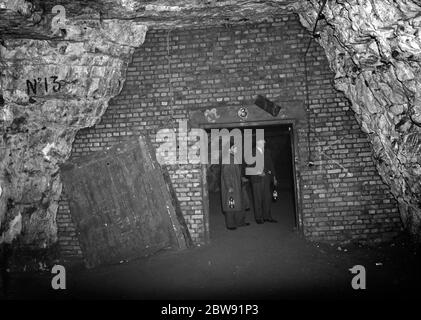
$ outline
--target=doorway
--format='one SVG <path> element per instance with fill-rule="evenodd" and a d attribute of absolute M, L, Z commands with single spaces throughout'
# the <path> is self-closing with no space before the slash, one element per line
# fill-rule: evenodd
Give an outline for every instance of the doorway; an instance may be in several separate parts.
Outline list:
<path fill-rule="evenodd" d="M 257 123 L 253 125 L 242 123 L 239 125 L 223 126 L 228 129 L 239 128 L 242 132 L 246 129 L 252 129 L 254 133 L 259 129 L 263 129 L 266 142 L 266 146 L 271 152 L 272 159 L 275 169 L 276 179 L 278 183 L 275 188 L 278 194 L 277 201 L 273 200 L 271 204 L 271 210 L 272 216 L 277 222 L 270 228 L 276 228 L 279 232 L 292 233 L 299 228 L 299 223 L 297 206 L 294 152 L 294 137 L 293 124 L 289 123 L 281 124 L 265 124 Z M 208 214 L 209 237 L 213 240 L 228 234 L 233 234 L 233 231 L 227 229 L 225 223 L 225 217 L 222 210 L 220 185 L 221 181 L 221 164 L 210 164 L 205 167 L 204 177 L 206 181 L 207 190 L 203 190 L 207 194 Z M 245 211 L 246 219 L 251 225 L 241 229 L 251 228 L 250 229 L 261 227 L 256 224 L 254 216 L 253 199 L 253 194 L 250 178 L 245 185 L 246 192 L 250 201 L 250 209 Z M 211 128 L 207 128 L 209 136 Z M 255 144 L 255 136 L 253 139 L 253 147 Z M 212 128 L 223 129 L 219 127 Z"/>

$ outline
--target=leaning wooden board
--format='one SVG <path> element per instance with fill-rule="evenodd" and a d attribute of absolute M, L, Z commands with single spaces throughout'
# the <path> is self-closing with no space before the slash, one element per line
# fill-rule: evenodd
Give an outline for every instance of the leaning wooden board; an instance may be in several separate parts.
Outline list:
<path fill-rule="evenodd" d="M 170 193 L 168 181 L 164 180 L 163 170 L 157 162 L 152 145 L 145 137 L 140 136 L 134 140 L 127 141 L 100 152 L 66 163 L 61 170 L 66 195 L 69 201 L 71 214 L 77 226 L 79 240 L 83 253 L 86 266 L 93 267 L 104 264 L 112 264 L 148 255 L 165 248 L 185 248 L 190 245 L 191 240 L 183 218 L 176 214 L 175 202 Z"/>

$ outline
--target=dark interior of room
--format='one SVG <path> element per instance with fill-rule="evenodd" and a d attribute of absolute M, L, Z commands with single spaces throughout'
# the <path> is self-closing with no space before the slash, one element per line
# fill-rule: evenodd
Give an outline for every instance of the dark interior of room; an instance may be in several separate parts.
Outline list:
<path fill-rule="evenodd" d="M 274 232 L 292 232 L 296 227 L 295 192 L 293 175 L 292 142 L 292 128 L 289 124 L 288 125 L 259 126 L 247 127 L 250 129 L 264 129 L 264 135 L 266 142 L 266 146 L 270 151 L 275 169 L 277 182 L 277 186 L 274 188 L 277 192 L 278 196 L 277 200 L 273 200 L 271 206 L 271 211 L 273 216 L 278 222 L 279 228 Z M 220 185 L 221 165 L 213 164 L 208 167 L 207 175 L 209 195 L 209 204 L 210 234 L 211 240 L 216 237 L 235 237 L 235 233 L 230 232 L 226 229 L 224 221 L 224 214 L 221 207 L 221 192 Z M 249 228 L 254 229 L 256 225 L 254 217 L 253 196 L 250 181 L 246 183 L 247 193 L 251 203 L 251 209 L 246 211 L 246 221 L 250 223 Z M 263 233 L 268 237 L 269 233 Z M 244 132 L 245 127 L 240 130 Z"/>

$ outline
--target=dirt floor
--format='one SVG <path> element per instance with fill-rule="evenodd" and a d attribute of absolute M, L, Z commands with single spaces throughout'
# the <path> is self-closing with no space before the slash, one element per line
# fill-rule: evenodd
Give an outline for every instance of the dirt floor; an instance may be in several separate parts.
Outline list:
<path fill-rule="evenodd" d="M 294 220 L 291 194 L 282 191 L 273 211 L 278 223 L 266 223 L 258 226 L 252 217 L 252 212 L 248 212 L 248 220 L 252 225 L 232 231 L 225 229 L 224 218 L 218 207 L 217 197 L 211 201 L 211 244 L 180 252 L 166 251 L 150 257 L 118 265 L 103 267 L 91 270 L 75 269 L 67 269 L 67 290 L 55 291 L 51 289 L 51 274 L 12 274 L 8 298 L 39 299 L 98 299 L 102 298 L 123 299 L 313 299 L 377 298 L 398 299 L 415 298 L 414 293 L 420 286 L 421 265 L 419 256 L 401 239 L 373 248 L 354 246 L 341 247 L 309 242 L 294 231 Z M 356 265 L 364 265 L 367 272 L 367 290 L 353 290 L 351 286 L 352 274 L 348 269 Z"/>

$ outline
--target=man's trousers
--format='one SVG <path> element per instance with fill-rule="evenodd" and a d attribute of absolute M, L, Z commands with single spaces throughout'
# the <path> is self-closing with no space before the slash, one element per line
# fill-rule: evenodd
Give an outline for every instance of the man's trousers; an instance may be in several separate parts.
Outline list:
<path fill-rule="evenodd" d="M 260 221 L 266 219 L 272 219 L 271 212 L 272 193 L 271 186 L 271 176 L 266 175 L 264 176 L 256 176 L 252 177 L 251 181 L 253 193 L 254 207 L 254 213 L 256 221 Z"/>

